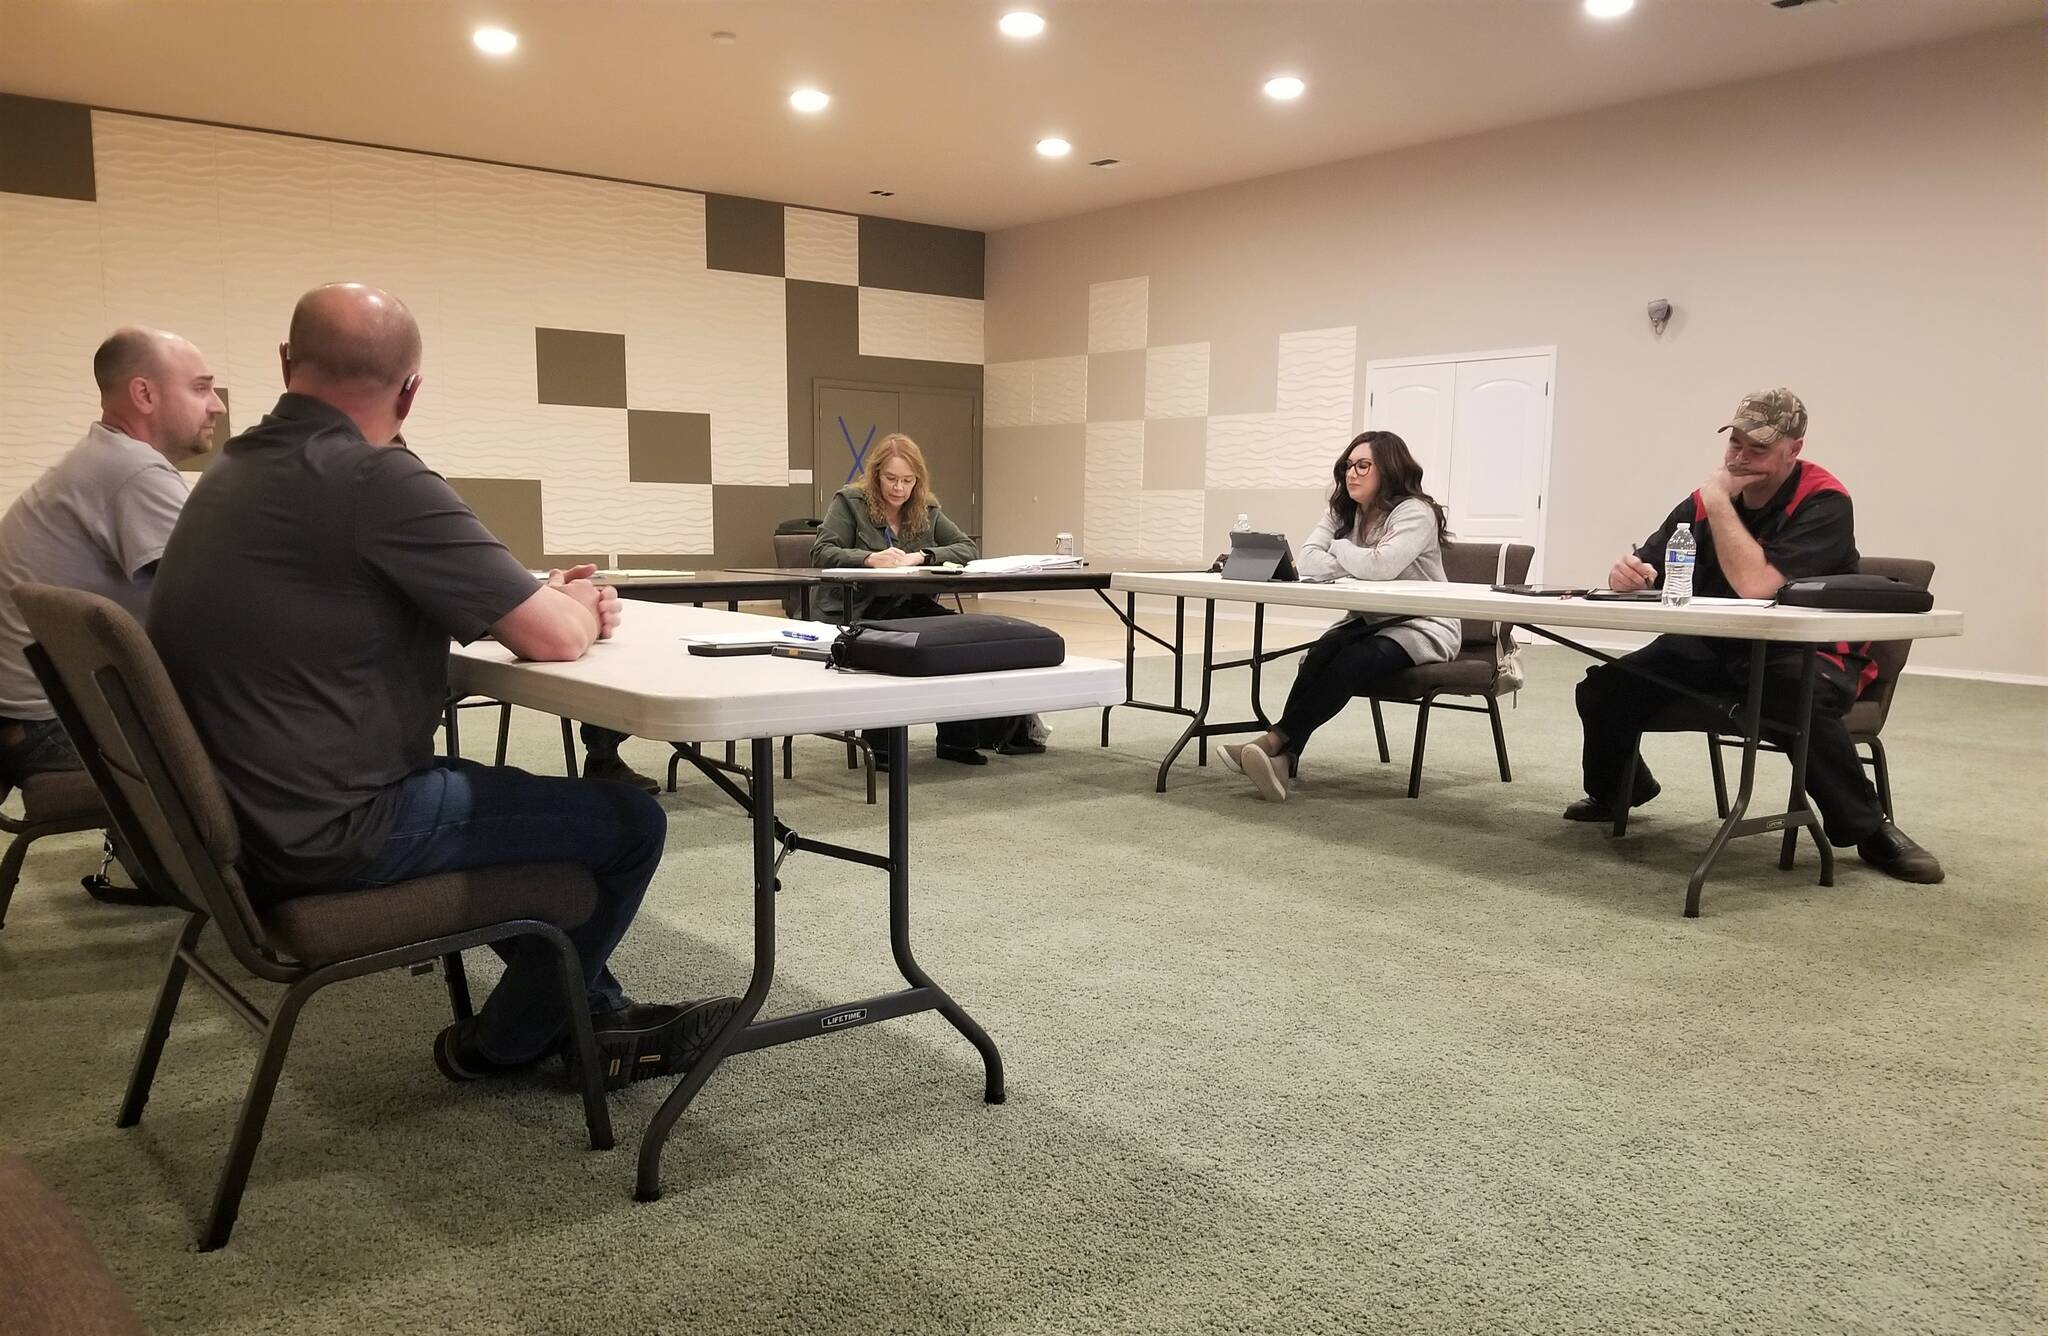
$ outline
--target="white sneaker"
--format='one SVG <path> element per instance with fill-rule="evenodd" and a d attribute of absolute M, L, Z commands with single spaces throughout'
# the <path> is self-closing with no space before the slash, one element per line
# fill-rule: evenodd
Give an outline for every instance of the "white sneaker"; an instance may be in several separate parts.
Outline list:
<path fill-rule="evenodd" d="M 1289 791 L 1285 771 L 1278 766 L 1276 760 L 1258 746 L 1248 744 L 1240 750 L 1238 759 L 1244 773 L 1251 782 L 1261 798 L 1268 801 L 1283 802 L 1287 800 Z"/>
<path fill-rule="evenodd" d="M 1225 769 L 1240 775 L 1244 773 L 1244 767 L 1239 753 L 1246 747 L 1253 744 L 1226 744 L 1216 746 L 1215 751 Z"/>

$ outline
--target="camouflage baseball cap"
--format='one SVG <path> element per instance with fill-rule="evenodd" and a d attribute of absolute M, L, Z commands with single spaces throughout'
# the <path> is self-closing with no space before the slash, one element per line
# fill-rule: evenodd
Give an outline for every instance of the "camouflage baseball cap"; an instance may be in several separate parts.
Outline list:
<path fill-rule="evenodd" d="M 1745 394 L 1732 418 L 1720 431 L 1739 431 L 1760 445 L 1771 445 L 1782 438 L 1801 439 L 1807 432 L 1808 414 L 1802 401 L 1788 389 L 1780 387 Z"/>

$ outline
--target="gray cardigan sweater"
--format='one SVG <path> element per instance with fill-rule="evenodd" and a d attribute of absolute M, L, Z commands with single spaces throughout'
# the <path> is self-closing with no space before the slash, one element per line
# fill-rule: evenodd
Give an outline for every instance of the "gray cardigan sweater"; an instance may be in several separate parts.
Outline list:
<path fill-rule="evenodd" d="M 1299 574 L 1306 581 L 1324 582 L 1345 578 L 1374 581 L 1395 580 L 1446 581 L 1436 516 L 1428 504 L 1411 496 L 1400 503 L 1367 532 L 1337 538 L 1335 513 L 1328 513 L 1304 542 L 1298 557 Z M 1389 625 L 1375 632 L 1402 645 L 1416 665 L 1447 661 L 1458 653 L 1463 631 L 1457 620 L 1420 617 Z M 1353 613 L 1353 617 L 1374 621 L 1384 614 Z"/>

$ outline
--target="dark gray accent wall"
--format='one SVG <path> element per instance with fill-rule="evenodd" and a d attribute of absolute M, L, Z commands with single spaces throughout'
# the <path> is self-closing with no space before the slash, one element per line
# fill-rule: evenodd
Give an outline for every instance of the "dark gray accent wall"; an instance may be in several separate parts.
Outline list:
<path fill-rule="evenodd" d="M 451 477 L 447 480 L 462 499 L 494 535 L 520 560 L 533 569 L 549 564 L 543 548 L 542 494 L 540 481 L 532 479 Z"/>
<path fill-rule="evenodd" d="M 540 403 L 621 408 L 628 407 L 625 339 L 622 334 L 543 328 L 535 329 L 537 396 Z"/>
<path fill-rule="evenodd" d="M 709 414 L 652 410 L 628 410 L 629 477 L 632 482 L 709 484 L 712 480 L 710 421 Z"/>
<path fill-rule="evenodd" d="M 715 485 L 713 491 L 714 546 L 721 566 L 775 566 L 772 537 L 776 525 L 783 519 L 805 515 L 811 506 L 809 486 L 767 486 Z"/>
<path fill-rule="evenodd" d="M 81 105 L 0 93 L 0 192 L 92 202 L 97 197 L 90 108 Z"/>
<path fill-rule="evenodd" d="M 707 268 L 780 277 L 784 272 L 784 228 L 783 205 L 739 196 L 705 195 L 706 261 Z"/>
<path fill-rule="evenodd" d="M 980 299 L 984 296 L 985 235 L 979 232 L 862 215 L 859 220 L 859 279 L 862 286 Z"/>
<path fill-rule="evenodd" d="M 788 360 L 789 430 L 789 461 L 792 468 L 809 469 L 814 460 L 813 384 L 818 378 L 981 392 L 984 368 L 975 364 L 864 356 L 859 353 L 858 289 L 841 285 L 789 280 L 785 283 Z"/>

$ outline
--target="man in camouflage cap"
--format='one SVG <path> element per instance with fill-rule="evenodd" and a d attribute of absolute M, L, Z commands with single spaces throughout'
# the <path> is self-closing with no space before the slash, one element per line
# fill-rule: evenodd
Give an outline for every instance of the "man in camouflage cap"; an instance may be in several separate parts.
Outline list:
<path fill-rule="evenodd" d="M 1636 551 L 1624 555 L 1610 572 L 1609 587 L 1624 592 L 1660 585 L 1666 546 L 1677 524 L 1690 524 L 1697 545 L 1693 592 L 1706 597 L 1773 598 L 1788 580 L 1857 571 L 1851 498 L 1843 484 L 1823 467 L 1800 458 L 1809 419 L 1804 403 L 1787 388 L 1745 394 L 1722 432 L 1728 436 L 1723 461 Z M 1795 646 L 1773 647 L 1767 658 L 1763 710 L 1775 724 L 1793 726 L 1807 652 L 1819 655 L 1808 745 L 1807 786 L 1831 844 L 1855 847 L 1863 861 L 1903 881 L 1938 884 L 1944 876 L 1940 863 L 1887 819 L 1841 718 L 1877 674 L 1868 646 L 1843 643 L 1817 652 Z M 1586 795 L 1564 811 L 1568 821 L 1610 822 L 1630 757 L 1636 754 L 1645 724 L 1681 695 L 1664 681 L 1713 693 L 1741 692 L 1747 685 L 1749 644 L 1725 638 L 1662 635 L 1645 648 L 1589 670 L 1576 691 L 1584 732 L 1583 777 Z M 1639 766 L 1628 802 L 1639 807 L 1661 790 L 1645 766 Z"/>

